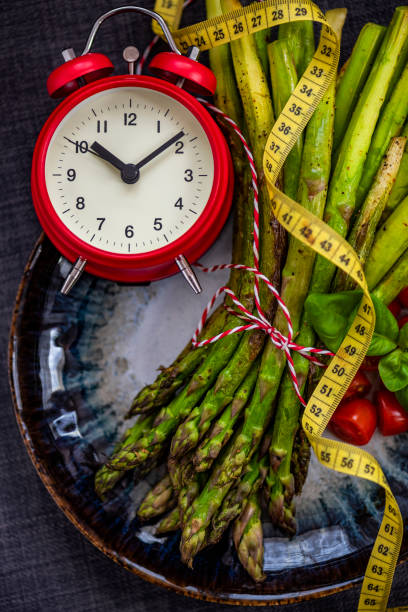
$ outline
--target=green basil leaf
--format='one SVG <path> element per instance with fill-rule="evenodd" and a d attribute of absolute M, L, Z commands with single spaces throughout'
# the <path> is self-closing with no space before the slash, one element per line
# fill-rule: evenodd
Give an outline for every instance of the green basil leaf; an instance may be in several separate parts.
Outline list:
<path fill-rule="evenodd" d="M 376 317 L 375 331 L 376 333 L 386 337 L 395 342 L 397 342 L 399 331 L 397 320 L 385 304 L 379 300 L 379 299 L 372 295 L 371 297 L 374 305 Z"/>
<path fill-rule="evenodd" d="M 381 359 L 379 363 L 379 373 L 387 389 L 393 392 L 399 391 L 408 385 L 408 353 L 405 353 L 399 349 L 396 349 Z"/>
<path fill-rule="evenodd" d="M 382 356 L 387 354 L 394 350 L 397 346 L 397 344 L 388 338 L 380 334 L 374 332 L 370 346 L 367 352 L 367 356 Z"/>
<path fill-rule="evenodd" d="M 398 344 L 401 349 L 405 351 L 408 351 L 408 323 L 406 323 L 401 329 L 399 333 L 398 340 Z"/>
<path fill-rule="evenodd" d="M 308 296 L 305 302 L 305 310 L 307 319 L 310 323 L 321 340 L 328 349 L 334 352 L 337 351 L 349 327 L 348 323 L 349 317 L 361 300 L 361 292 L 350 291 L 333 294 L 327 294 L 313 293 Z"/>
<path fill-rule="evenodd" d="M 397 399 L 404 409 L 408 411 L 408 386 L 407 386 L 402 389 L 396 392 L 395 394 Z"/>

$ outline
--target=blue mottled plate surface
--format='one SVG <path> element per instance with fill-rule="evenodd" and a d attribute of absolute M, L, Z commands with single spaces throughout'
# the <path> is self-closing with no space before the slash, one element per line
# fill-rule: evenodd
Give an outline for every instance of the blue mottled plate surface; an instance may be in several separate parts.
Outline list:
<path fill-rule="evenodd" d="M 196 298 L 180 276 L 143 287 L 128 287 L 85 275 L 68 298 L 58 293 L 68 266 L 46 239 L 41 239 L 33 251 L 18 294 L 10 344 L 10 370 L 17 418 L 29 453 L 46 486 L 57 503 L 80 530 L 98 547 L 113 559 L 146 579 L 191 596 L 226 603 L 262 605 L 319 597 L 350 586 L 361 579 L 381 518 L 384 498 L 382 490 L 373 484 L 326 470 L 313 456 L 303 494 L 297 501 L 298 535 L 291 539 L 284 537 L 268 523 L 264 523 L 266 582 L 256 585 L 241 567 L 227 536 L 213 549 L 198 554 L 192 571 L 181 563 L 178 550 L 179 534 L 162 539 L 154 536 L 154 525 L 141 526 L 135 516 L 138 503 L 160 475 L 160 468 L 138 482 L 129 473 L 109 501 L 102 504 L 93 491 L 93 478 L 96 470 L 129 423 L 123 420 L 134 394 L 154 378 L 159 364 L 167 365 L 190 338 L 208 298 L 225 279 L 222 273 L 201 277 L 206 291 Z M 408 447 L 406 435 L 385 438 L 377 433 L 367 447 L 380 461 L 399 503 L 404 517 L 408 516 Z M 228 262 L 229 232 L 228 227 L 203 261 L 208 264 Z M 405 559 L 408 553 L 407 540 L 405 536 L 401 557 Z"/>

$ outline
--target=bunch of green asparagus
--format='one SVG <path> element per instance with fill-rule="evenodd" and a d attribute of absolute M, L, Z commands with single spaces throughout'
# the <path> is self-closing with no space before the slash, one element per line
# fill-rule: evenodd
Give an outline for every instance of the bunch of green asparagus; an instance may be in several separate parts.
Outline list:
<path fill-rule="evenodd" d="M 301 408 L 286 367 L 285 356 L 259 330 L 233 335 L 198 350 L 189 344 L 171 365 L 162 370 L 154 382 L 138 392 L 128 414 L 138 418 L 95 477 L 96 492 L 104 499 L 128 470 L 148 471 L 161 462 L 167 463 L 167 475 L 147 494 L 138 511 L 140 521 L 157 521 L 158 535 L 181 529 L 180 551 L 183 561 L 192 566 L 194 556 L 205 547 L 217 543 L 231 525 L 234 544 L 241 563 L 256 582 L 263 580 L 262 512 L 267 512 L 275 525 L 291 535 L 296 531 L 294 494 L 300 494 L 307 474 L 310 451 L 307 439 L 300 426 Z M 362 261 L 370 291 L 387 305 L 408 281 L 408 123 L 408 7 L 398 7 L 388 28 L 368 22 L 362 29 L 350 57 L 332 83 L 285 162 L 279 187 L 349 240 Z M 315 47 L 312 21 L 297 21 L 272 30 L 249 36 L 210 51 L 210 63 L 218 82 L 215 104 L 240 125 L 250 144 L 260 180 L 260 270 L 274 282 L 289 309 L 298 345 L 313 346 L 317 340 L 303 308 L 309 293 L 354 289 L 349 278 L 338 272 L 332 264 L 284 232 L 273 216 L 261 168 L 265 142 L 274 122 L 312 59 Z M 253 199 L 247 162 L 237 137 L 227 131 L 236 176 L 234 236 L 231 261 L 252 266 Z M 203 339 L 238 324 L 226 301 L 210 318 L 201 335 Z M 232 271 L 229 284 L 246 308 L 253 310 L 253 279 L 249 273 Z M 300 389 L 306 398 L 317 378 L 305 357 L 296 352 L 293 357 Z M 286 335 L 286 322 L 270 293 L 261 291 L 262 306 L 275 327 Z M 241 7 L 239 0 L 206 0 L 208 18 Z M 325 15 L 340 39 L 347 10 L 335 9 Z"/>

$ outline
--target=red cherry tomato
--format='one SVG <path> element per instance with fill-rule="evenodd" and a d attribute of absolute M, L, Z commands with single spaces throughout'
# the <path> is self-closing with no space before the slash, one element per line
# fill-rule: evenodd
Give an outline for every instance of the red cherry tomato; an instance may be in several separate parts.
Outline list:
<path fill-rule="evenodd" d="M 371 356 L 369 357 L 365 357 L 360 368 L 361 369 L 367 371 L 374 371 L 378 370 L 378 365 L 380 358 L 380 357 L 375 356 Z"/>
<path fill-rule="evenodd" d="M 378 410 L 379 430 L 385 436 L 392 435 L 408 431 L 408 413 L 400 404 L 393 393 L 387 390 L 382 390 L 377 393 L 376 397 Z"/>
<path fill-rule="evenodd" d="M 336 436 L 345 441 L 359 446 L 367 444 L 371 438 L 376 428 L 377 422 L 377 414 L 376 409 L 373 403 L 366 399 L 358 398 L 353 398 L 339 404 L 329 423 L 329 427 Z"/>
<path fill-rule="evenodd" d="M 408 308 L 408 287 L 407 285 L 399 294 L 397 299 L 402 303 L 404 307 Z"/>
<path fill-rule="evenodd" d="M 371 384 L 369 380 L 364 373 L 360 370 L 358 370 L 356 375 L 352 381 L 345 394 L 343 398 L 343 401 L 355 396 L 363 396 L 370 388 Z"/>
<path fill-rule="evenodd" d="M 402 317 L 398 320 L 398 325 L 400 329 L 408 322 L 408 315 L 406 315 Z"/>
<path fill-rule="evenodd" d="M 388 308 L 394 316 L 395 317 L 397 318 L 401 310 L 402 306 L 402 305 L 398 298 L 395 298 L 388 306 Z"/>

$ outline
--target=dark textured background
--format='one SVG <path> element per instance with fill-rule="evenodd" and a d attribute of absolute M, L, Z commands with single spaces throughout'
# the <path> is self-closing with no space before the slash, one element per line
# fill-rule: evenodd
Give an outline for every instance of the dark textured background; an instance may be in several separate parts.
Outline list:
<path fill-rule="evenodd" d="M 47 74 L 60 63 L 60 50 L 72 46 L 80 53 L 91 25 L 98 15 L 120 4 L 107 0 L 2 0 L 0 48 L 1 78 L 0 120 L 1 152 L 0 298 L 0 399 L 0 610 L 32 612 L 73 611 L 77 612 L 110 611 L 180 610 L 186 607 L 195 612 L 215 609 L 214 605 L 186 599 L 145 582 L 108 560 L 80 534 L 57 508 L 37 476 L 26 453 L 15 422 L 6 375 L 7 362 L 6 349 L 11 315 L 18 284 L 27 258 L 40 230 L 31 202 L 29 177 L 32 151 L 39 131 L 56 104 L 47 95 L 45 85 Z M 121 16 L 103 26 L 94 49 L 108 53 L 120 72 L 124 70 L 121 49 L 130 43 L 142 47 L 151 38 L 148 19 Z M 345 31 L 343 57 L 347 56 L 363 22 L 370 20 L 386 24 L 398 2 L 384 0 L 347 0 L 342 3 L 350 9 Z M 285 608 L 291 611 L 355 610 L 358 599 L 358 588 L 328 598 Z M 391 606 L 408 605 L 408 563 L 397 569 L 390 601 Z M 185 12 L 185 22 L 189 23 L 203 17 L 204 0 L 197 0 Z M 323 10 L 339 4 L 336 0 L 317 2 Z M 141 5 L 152 8 L 153 0 L 140 0 Z M 217 610 L 227 612 L 233 608 L 217 605 Z"/>

